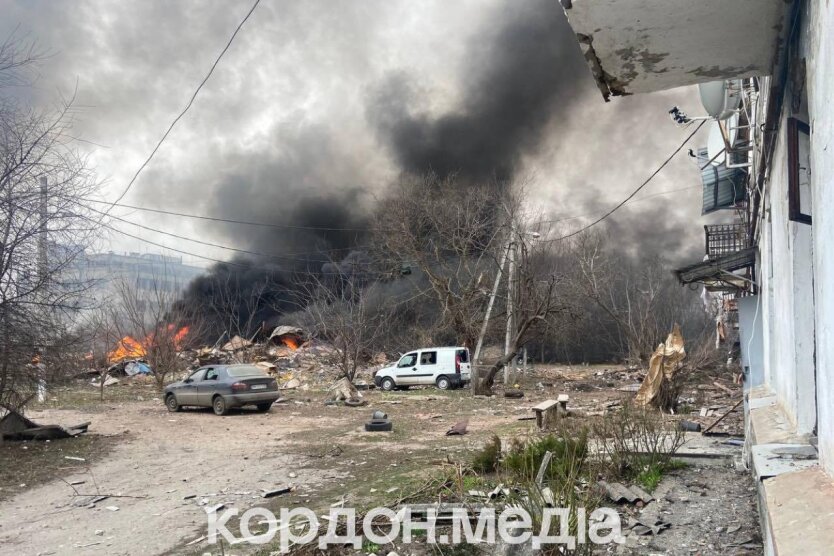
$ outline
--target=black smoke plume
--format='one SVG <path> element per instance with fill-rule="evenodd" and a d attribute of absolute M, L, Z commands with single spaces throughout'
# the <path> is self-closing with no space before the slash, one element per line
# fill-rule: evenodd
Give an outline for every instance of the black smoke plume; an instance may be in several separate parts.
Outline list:
<path fill-rule="evenodd" d="M 403 171 L 418 174 L 431 170 L 441 176 L 455 173 L 462 179 L 475 181 L 495 179 L 503 183 L 511 182 L 523 154 L 536 149 L 548 124 L 562 112 L 568 110 L 587 82 L 577 78 L 587 72 L 575 38 L 558 3 L 548 0 L 513 2 L 498 17 L 499 22 L 470 40 L 460 106 L 451 112 L 435 115 L 423 109 L 418 86 L 406 72 L 398 72 L 389 76 L 374 92 L 367 107 L 368 118 L 376 128 L 382 142 L 389 146 Z"/>
<path fill-rule="evenodd" d="M 402 173 L 418 174 L 433 172 L 441 176 L 456 174 L 462 184 L 488 180 L 510 184 L 525 154 L 534 153 L 551 121 L 569 109 L 582 90 L 577 77 L 587 73 L 576 41 L 557 2 L 550 0 L 508 2 L 467 45 L 458 101 L 449 111 L 435 113 L 427 108 L 431 101 L 406 70 L 394 71 L 370 86 L 364 112 L 381 146 L 389 152 Z M 242 289 L 268 276 L 278 287 L 270 306 L 260 309 L 258 317 L 267 320 L 274 308 L 288 311 L 293 292 L 295 275 L 337 268 L 344 257 L 363 258 L 350 251 L 361 248 L 373 211 L 373 203 L 363 187 L 367 170 L 349 145 L 332 141 L 326 127 L 300 126 L 288 140 L 286 129 L 281 129 L 281 142 L 285 145 L 277 157 L 273 150 L 257 154 L 270 162 L 250 160 L 236 164 L 237 170 L 222 177 L 210 210 L 228 217 L 273 222 L 287 229 L 228 228 L 235 245 L 243 243 L 268 256 L 244 256 L 232 262 L 245 266 L 218 265 L 188 289 L 185 299 L 199 304 L 220 283 L 234 278 Z"/>

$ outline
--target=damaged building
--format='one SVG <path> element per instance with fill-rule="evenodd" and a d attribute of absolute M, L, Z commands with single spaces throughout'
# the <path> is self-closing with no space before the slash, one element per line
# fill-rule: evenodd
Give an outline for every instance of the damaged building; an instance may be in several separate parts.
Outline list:
<path fill-rule="evenodd" d="M 834 86 L 831 59 L 834 41 L 827 31 L 834 18 L 834 7 L 827 2 L 771 0 L 699 1 L 672 0 L 647 4 L 638 0 L 562 0 L 562 5 L 604 99 L 697 84 L 706 116 L 697 106 L 674 108 L 670 113 L 678 125 L 702 128 L 690 145 L 704 186 L 703 213 L 722 211 L 723 222 L 705 227 L 705 255 L 675 272 L 682 284 L 702 286 L 719 307 L 720 326 L 737 331 L 745 388 L 746 460 L 757 481 L 766 554 L 830 554 L 830 531 L 834 524 L 834 285 L 834 255 L 826 243 L 834 237 L 834 217 L 826 210 L 834 204 L 834 191 L 828 183 L 833 159 L 827 148 L 834 134 L 827 99 Z"/>

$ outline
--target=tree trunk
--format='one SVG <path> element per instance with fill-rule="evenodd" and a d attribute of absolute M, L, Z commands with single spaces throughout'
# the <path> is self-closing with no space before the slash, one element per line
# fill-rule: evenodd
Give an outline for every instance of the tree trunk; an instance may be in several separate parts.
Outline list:
<path fill-rule="evenodd" d="M 473 394 L 486 395 L 491 395 L 495 377 L 518 353 L 518 348 L 514 345 L 508 354 L 506 354 L 492 365 L 483 378 L 479 378 L 479 382 L 474 390 Z"/>

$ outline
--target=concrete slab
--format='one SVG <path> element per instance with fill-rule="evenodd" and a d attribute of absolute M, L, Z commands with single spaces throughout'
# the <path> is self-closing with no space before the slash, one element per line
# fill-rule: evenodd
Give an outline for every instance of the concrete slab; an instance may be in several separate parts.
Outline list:
<path fill-rule="evenodd" d="M 777 399 L 775 395 L 770 395 L 770 396 L 758 398 L 750 398 L 747 406 L 751 409 L 758 409 L 777 405 Z"/>
<path fill-rule="evenodd" d="M 754 472 L 757 479 L 764 479 L 809 468 L 818 467 L 819 463 L 816 449 L 810 445 L 784 444 L 765 444 L 752 446 L 752 456 Z"/>
<path fill-rule="evenodd" d="M 832 544 L 831 533 L 834 529 L 834 480 L 819 467 L 783 474 L 763 481 L 764 492 L 770 540 L 773 544 L 774 552 L 780 556 L 830 554 Z"/>
<path fill-rule="evenodd" d="M 751 440 L 753 444 L 767 444 L 771 443 L 790 444 L 808 444 L 808 436 L 797 435 L 794 426 L 788 419 L 781 406 L 775 403 L 763 405 L 753 408 L 754 401 L 762 403 L 768 398 L 761 398 L 756 400 L 750 399 L 750 408 L 749 415 Z"/>
<path fill-rule="evenodd" d="M 686 433 L 686 439 L 675 455 L 674 459 L 693 465 L 699 466 L 710 465 L 729 466 L 733 465 L 735 459 L 741 456 L 741 448 L 736 445 L 726 444 L 728 437 L 712 437 L 704 436 L 699 433 Z"/>

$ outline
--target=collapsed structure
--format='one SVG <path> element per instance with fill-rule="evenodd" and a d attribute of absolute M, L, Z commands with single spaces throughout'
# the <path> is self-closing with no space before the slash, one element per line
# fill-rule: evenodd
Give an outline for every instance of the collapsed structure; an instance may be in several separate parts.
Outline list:
<path fill-rule="evenodd" d="M 562 0 L 562 5 L 605 100 L 611 97 L 698 84 L 707 117 L 691 117 L 675 106 L 670 113 L 679 124 L 691 125 L 698 120 L 709 131 L 707 144 L 696 152 L 704 188 L 703 213 L 731 209 L 729 221 L 705 228 L 705 258 L 676 271 L 682 284 L 701 284 L 717 303 L 722 317 L 718 333 L 737 328 L 744 380 L 748 463 L 758 479 L 766 553 L 828 553 L 827 531 L 834 525 L 834 291 L 834 255 L 825 242 L 834 237 L 834 217 L 826 210 L 834 204 L 834 191 L 827 182 L 834 158 L 827 151 L 834 129 L 828 112 L 834 42 L 828 31 L 834 16 L 834 5 L 804 0 L 670 1 L 647 4 L 638 0 Z"/>

